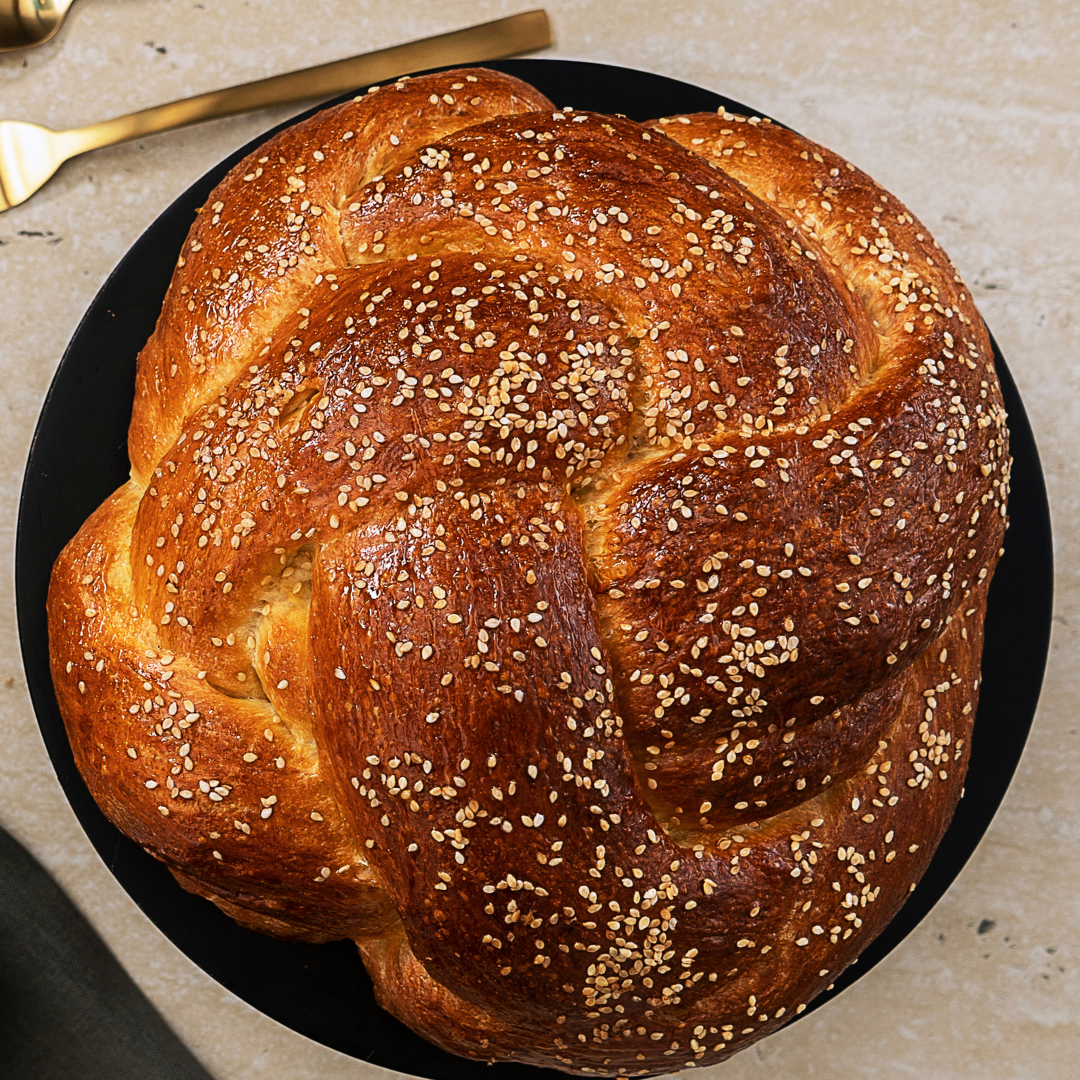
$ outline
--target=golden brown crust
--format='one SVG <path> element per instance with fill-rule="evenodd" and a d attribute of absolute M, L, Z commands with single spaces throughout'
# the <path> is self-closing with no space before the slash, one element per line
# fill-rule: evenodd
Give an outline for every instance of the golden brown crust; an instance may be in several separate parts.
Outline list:
<path fill-rule="evenodd" d="M 260 351 L 262 335 L 276 328 L 282 312 L 294 310 L 311 286 L 343 264 L 339 226 L 340 209 L 352 192 L 421 143 L 489 117 L 550 107 L 544 96 L 517 80 L 485 76 L 482 83 L 464 83 L 461 79 L 405 80 L 379 89 L 377 97 L 360 98 L 328 110 L 314 120 L 284 130 L 229 173 L 201 210 L 179 258 L 162 319 L 139 359 L 136 402 L 129 443 L 134 473 L 143 480 L 176 437 L 176 423 L 194 412 Z"/>
<path fill-rule="evenodd" d="M 669 118 L 650 125 L 555 109 L 527 86 L 491 72 L 460 71 L 408 80 L 289 129 L 229 174 L 192 230 L 154 336 L 143 351 L 130 441 L 134 478 L 93 516 L 58 561 L 49 600 L 54 678 L 79 765 L 106 813 L 196 891 L 251 928 L 310 940 L 357 939 L 383 1005 L 428 1038 L 460 1054 L 613 1076 L 716 1061 L 777 1028 L 850 964 L 895 913 L 929 862 L 960 794 L 975 707 L 986 591 L 1003 535 L 1009 464 L 1004 415 L 985 329 L 954 271 L 914 217 L 863 174 L 815 144 L 772 125 L 727 114 Z"/>

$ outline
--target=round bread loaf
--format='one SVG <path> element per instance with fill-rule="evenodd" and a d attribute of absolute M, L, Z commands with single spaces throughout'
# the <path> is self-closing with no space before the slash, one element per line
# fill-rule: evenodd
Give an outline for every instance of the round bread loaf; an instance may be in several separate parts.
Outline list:
<path fill-rule="evenodd" d="M 130 438 L 132 478 L 92 516 L 55 565 L 49 607 L 54 680 L 80 769 L 105 813 L 179 878 L 245 925 L 282 937 L 356 940 L 384 1007 L 429 1039 L 459 1054 L 603 1075 L 653 1073 L 717 1061 L 776 1029 L 837 977 L 888 922 L 925 870 L 961 793 L 976 702 L 986 591 L 1002 542 L 1010 465 L 1005 417 L 986 330 L 951 263 L 907 209 L 842 158 L 774 124 L 728 113 L 667 118 L 650 125 L 556 108 L 532 88 L 498 73 L 467 69 L 399 81 L 291 127 L 236 167 L 208 199 L 183 249 L 155 333 L 141 354 Z"/>

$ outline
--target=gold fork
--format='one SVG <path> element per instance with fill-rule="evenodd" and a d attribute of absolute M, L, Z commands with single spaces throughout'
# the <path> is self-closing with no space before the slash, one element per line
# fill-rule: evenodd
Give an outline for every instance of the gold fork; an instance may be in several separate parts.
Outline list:
<path fill-rule="evenodd" d="M 0 121 L 0 213 L 18 205 L 35 193 L 65 160 L 84 152 L 165 130 L 261 108 L 344 92 L 359 86 L 389 80 L 409 71 L 492 60 L 545 47 L 552 42 L 549 20 L 544 10 L 535 10 L 394 47 L 157 106 L 86 127 L 57 132 L 39 125 L 15 121 Z"/>

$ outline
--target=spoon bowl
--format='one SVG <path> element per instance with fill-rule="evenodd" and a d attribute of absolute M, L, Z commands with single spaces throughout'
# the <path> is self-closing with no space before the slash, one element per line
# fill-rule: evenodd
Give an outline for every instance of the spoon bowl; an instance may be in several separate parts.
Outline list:
<path fill-rule="evenodd" d="M 41 44 L 53 37 L 67 15 L 73 0 L 0 0 L 0 52 L 16 51 Z"/>

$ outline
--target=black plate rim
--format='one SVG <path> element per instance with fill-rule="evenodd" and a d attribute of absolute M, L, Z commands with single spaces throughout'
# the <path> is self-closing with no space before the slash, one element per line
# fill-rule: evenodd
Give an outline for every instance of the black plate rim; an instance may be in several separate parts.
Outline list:
<path fill-rule="evenodd" d="M 117 880 L 161 932 L 210 977 L 292 1030 L 365 1061 L 435 1080 L 502 1080 L 529 1074 L 556 1078 L 565 1074 L 518 1065 L 483 1066 L 438 1051 L 383 1012 L 367 1016 L 373 1031 L 345 1038 L 308 1018 L 299 1026 L 289 1017 L 295 994 L 251 991 L 192 947 L 191 934 L 168 923 L 166 912 L 181 908 L 186 919 L 198 904 L 209 922 L 228 939 L 229 929 L 272 946 L 301 973 L 312 967 L 294 954 L 299 949 L 333 950 L 345 946 L 356 966 L 362 969 L 349 943 L 313 946 L 273 941 L 240 929 L 206 902 L 182 893 L 163 904 L 132 885 L 133 866 L 180 893 L 164 868 L 112 826 L 97 807 L 76 769 L 52 688 L 43 607 L 49 574 L 41 578 L 40 494 L 50 486 L 50 443 L 58 402 L 71 385 L 86 381 L 86 355 L 115 314 L 109 307 L 169 223 L 192 213 L 227 170 L 277 132 L 352 94 L 346 94 L 278 125 L 225 158 L 178 197 L 141 235 L 112 271 L 77 326 L 46 394 L 30 447 L 19 506 L 16 545 L 16 604 L 24 667 L 42 737 L 67 798 L 92 843 Z M 1019 761 L 1036 709 L 1048 653 L 1053 594 L 1053 558 L 1049 506 L 1035 441 L 1014 382 L 997 345 L 992 345 L 1009 415 L 1015 481 L 1010 506 L 1012 522 L 1004 556 L 992 586 L 982 690 L 967 791 L 929 869 L 898 915 L 827 992 L 810 1003 L 803 1017 L 850 986 L 912 932 L 956 878 L 991 824 Z M 531 59 L 485 64 L 532 82 L 588 84 L 591 98 L 675 94 L 678 108 L 642 112 L 640 116 L 718 108 L 765 116 L 721 95 L 653 73 L 605 64 Z M 1021 550 L 1025 559 L 1022 583 L 1024 635 L 1014 635 L 1017 611 L 993 602 L 1007 576 L 1011 583 Z M 1007 728 L 992 739 L 978 724 L 989 701 L 1010 717 Z M 993 784 L 984 783 L 975 770 L 990 763 L 993 759 Z M 1009 670 L 1023 670 L 1026 681 L 1019 687 L 1006 676 Z M 407 1043 L 404 1052 L 386 1052 L 387 1039 Z M 589 103 L 599 111 L 632 111 Z M 130 416 L 130 397 L 122 414 Z"/>

